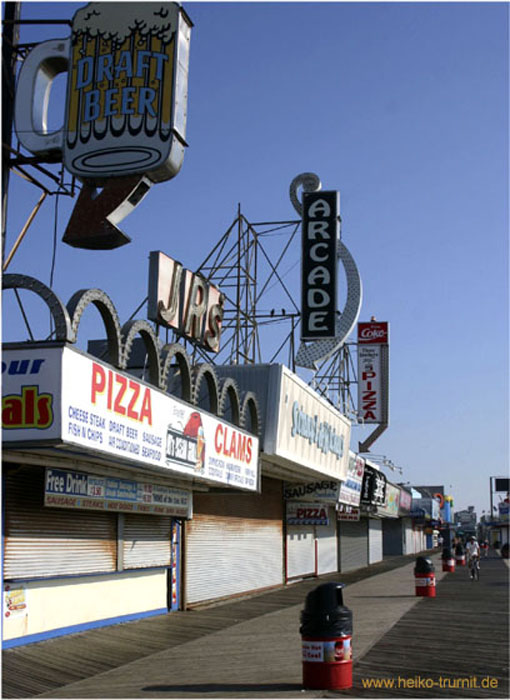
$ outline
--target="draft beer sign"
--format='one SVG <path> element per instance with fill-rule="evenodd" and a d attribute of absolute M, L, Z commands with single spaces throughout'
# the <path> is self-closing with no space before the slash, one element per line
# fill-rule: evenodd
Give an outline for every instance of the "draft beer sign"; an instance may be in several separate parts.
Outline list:
<path fill-rule="evenodd" d="M 303 192 L 302 268 L 301 331 L 301 340 L 309 340 L 334 338 L 336 334 L 337 298 L 337 278 L 339 227 L 339 193 L 335 191 Z"/>
<path fill-rule="evenodd" d="M 66 169 L 78 178 L 100 183 L 105 178 L 144 174 L 154 182 L 167 180 L 176 175 L 182 164 L 185 142 L 187 90 L 191 21 L 176 2 L 91 2 L 74 14 L 70 38 L 47 41 L 37 45 L 24 61 L 18 80 L 15 113 L 16 130 L 23 146 L 35 154 L 60 153 Z M 48 104 L 44 97 L 57 74 L 67 72 L 66 104 L 63 129 L 49 133 L 46 128 Z"/>

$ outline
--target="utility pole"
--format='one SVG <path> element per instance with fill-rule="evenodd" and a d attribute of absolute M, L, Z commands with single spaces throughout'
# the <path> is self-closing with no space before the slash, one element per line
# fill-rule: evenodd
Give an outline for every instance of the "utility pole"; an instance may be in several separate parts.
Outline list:
<path fill-rule="evenodd" d="M 2 42 L 2 228 L 1 261 L 3 266 L 5 252 L 8 194 L 12 138 L 16 68 L 16 48 L 19 42 L 19 23 L 21 8 L 21 2 L 4 1 L 4 12 Z"/>

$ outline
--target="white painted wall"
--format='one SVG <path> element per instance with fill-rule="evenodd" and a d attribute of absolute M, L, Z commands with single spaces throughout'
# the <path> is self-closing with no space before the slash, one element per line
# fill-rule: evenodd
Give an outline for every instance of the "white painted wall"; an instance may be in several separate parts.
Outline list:
<path fill-rule="evenodd" d="M 15 614 L 6 616 L 5 591 L 3 610 L 3 639 L 7 640 L 66 627 L 159 609 L 167 607 L 167 570 L 163 569 L 155 571 L 132 571 L 114 575 L 104 575 L 29 582 L 25 583 L 26 614 Z M 18 584 L 11 584 L 13 589 L 22 587 Z"/>

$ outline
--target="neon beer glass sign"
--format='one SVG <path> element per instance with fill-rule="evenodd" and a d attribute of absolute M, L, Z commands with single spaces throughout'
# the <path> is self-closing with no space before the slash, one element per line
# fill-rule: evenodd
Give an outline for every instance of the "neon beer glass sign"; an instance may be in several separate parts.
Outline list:
<path fill-rule="evenodd" d="M 110 177 L 145 174 L 154 182 L 168 180 L 179 172 L 184 155 L 189 52 L 191 22 L 176 3 L 166 2 L 122 3 L 93 1 L 75 13 L 72 24 L 72 35 L 68 39 L 48 41 L 38 45 L 28 56 L 21 70 L 17 90 L 15 114 L 16 127 L 21 143 L 35 154 L 61 154 L 65 167 L 78 178 L 97 182 Z M 63 130 L 52 132 L 46 130 L 47 94 L 56 75 L 68 70 L 66 105 Z"/>

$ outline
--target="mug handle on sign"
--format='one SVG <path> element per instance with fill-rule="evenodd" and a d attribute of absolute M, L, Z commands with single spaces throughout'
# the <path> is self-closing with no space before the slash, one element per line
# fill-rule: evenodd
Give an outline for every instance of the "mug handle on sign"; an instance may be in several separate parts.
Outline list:
<path fill-rule="evenodd" d="M 53 82 L 57 75 L 68 70 L 70 42 L 69 38 L 45 41 L 38 45 L 32 50 L 24 61 L 19 73 L 15 102 L 15 127 L 19 140 L 26 149 L 37 155 L 62 154 L 64 134 L 64 128 L 52 132 L 48 132 L 47 123 L 49 97 Z"/>

